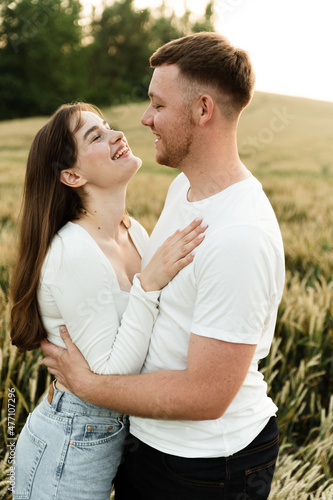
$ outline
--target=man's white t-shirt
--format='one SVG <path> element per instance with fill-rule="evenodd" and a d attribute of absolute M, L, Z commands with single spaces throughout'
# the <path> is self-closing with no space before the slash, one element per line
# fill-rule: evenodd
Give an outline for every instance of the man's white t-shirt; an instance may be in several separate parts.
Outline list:
<path fill-rule="evenodd" d="M 261 431 L 271 416 L 276 415 L 277 407 L 267 395 L 267 386 L 258 368 L 259 360 L 268 355 L 274 332 L 278 306 L 282 296 L 284 284 L 284 253 L 281 235 L 275 215 L 259 181 L 252 176 L 231 186 L 215 195 L 198 202 L 188 202 L 187 195 L 190 185 L 184 174 L 180 174 L 171 184 L 162 214 L 152 234 L 143 259 L 143 269 L 162 242 L 177 229 L 184 227 L 199 215 L 209 225 L 203 242 L 197 249 L 194 261 L 180 272 L 161 292 L 159 313 L 153 329 L 149 350 L 143 369 L 143 373 L 161 370 L 181 370 L 186 368 L 189 339 L 191 333 L 224 341 L 257 345 L 254 357 L 243 385 L 223 416 L 215 420 L 197 421 L 181 421 L 150 419 L 131 417 L 130 422 L 131 433 L 147 444 L 163 452 L 184 457 L 208 457 L 229 456 L 247 446 Z"/>

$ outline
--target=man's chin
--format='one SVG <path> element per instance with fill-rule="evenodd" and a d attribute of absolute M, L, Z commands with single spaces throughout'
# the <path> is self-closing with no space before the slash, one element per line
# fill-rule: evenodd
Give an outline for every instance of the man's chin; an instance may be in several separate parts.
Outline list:
<path fill-rule="evenodd" d="M 164 158 L 160 158 L 156 156 L 156 158 L 155 159 L 158 164 L 164 166 L 171 168 L 173 168 L 177 169 L 178 167 L 174 165 L 172 165 L 168 159 Z"/>

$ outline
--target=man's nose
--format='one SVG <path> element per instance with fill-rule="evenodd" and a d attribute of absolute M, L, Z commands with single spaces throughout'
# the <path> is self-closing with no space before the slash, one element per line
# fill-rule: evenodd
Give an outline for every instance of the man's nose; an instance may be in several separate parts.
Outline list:
<path fill-rule="evenodd" d="M 153 117 L 151 111 L 151 106 L 150 104 L 144 113 L 141 118 L 141 122 L 144 126 L 148 126 L 151 127 L 153 123 Z"/>

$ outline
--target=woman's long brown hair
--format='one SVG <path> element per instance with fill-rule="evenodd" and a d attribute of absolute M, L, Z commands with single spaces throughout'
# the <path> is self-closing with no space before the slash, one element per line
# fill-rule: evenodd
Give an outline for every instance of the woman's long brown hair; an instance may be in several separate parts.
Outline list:
<path fill-rule="evenodd" d="M 61 170 L 74 167 L 77 156 L 77 147 L 74 134 L 81 126 L 81 111 L 91 111 L 102 116 L 101 112 L 94 106 L 84 103 L 78 103 L 70 105 L 62 105 L 37 134 L 32 143 L 27 162 L 19 240 L 18 258 L 11 282 L 11 301 L 13 305 L 11 312 L 11 335 L 12 343 L 18 347 L 19 351 L 31 350 L 38 347 L 41 341 L 46 335 L 39 313 L 37 298 L 40 277 L 42 266 L 51 242 L 58 230 L 69 221 L 77 219 L 82 208 L 82 202 L 78 192 L 60 182 L 60 174 Z M 77 117 L 77 123 L 74 131 L 70 129 L 70 121 L 73 116 Z"/>

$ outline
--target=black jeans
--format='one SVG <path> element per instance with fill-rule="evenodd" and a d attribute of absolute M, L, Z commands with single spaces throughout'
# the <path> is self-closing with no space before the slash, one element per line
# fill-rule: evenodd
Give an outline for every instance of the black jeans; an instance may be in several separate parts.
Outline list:
<path fill-rule="evenodd" d="M 120 467 L 115 481 L 116 500 L 264 500 L 268 498 L 278 453 L 278 431 L 276 418 L 272 417 L 266 426 L 254 440 L 244 449 L 228 457 L 210 458 L 183 458 L 160 452 L 146 445 L 133 436 L 129 435 L 124 462 Z"/>

